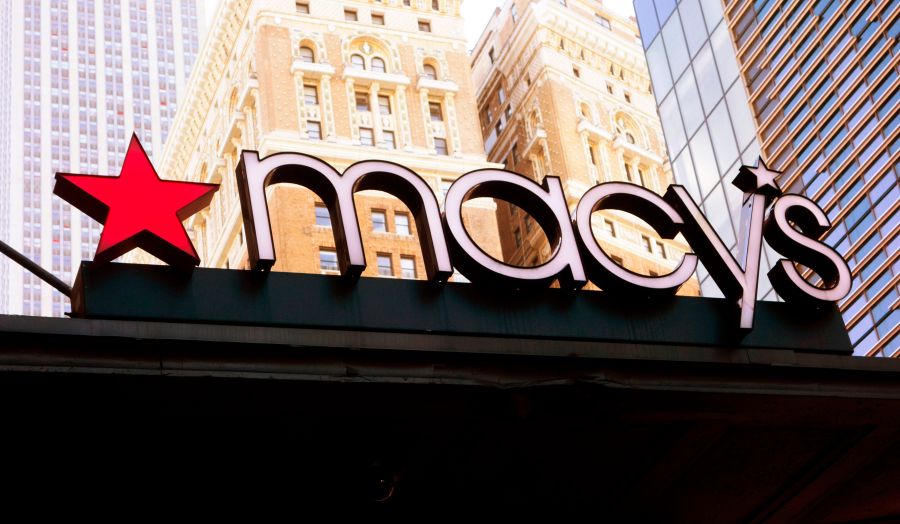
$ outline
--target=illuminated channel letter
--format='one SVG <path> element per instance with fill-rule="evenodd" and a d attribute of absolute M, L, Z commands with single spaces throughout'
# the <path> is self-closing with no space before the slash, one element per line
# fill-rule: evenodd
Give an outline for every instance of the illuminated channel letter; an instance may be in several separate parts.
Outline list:
<path fill-rule="evenodd" d="M 788 258 L 779 260 L 768 274 L 773 287 L 780 296 L 789 301 L 822 302 L 837 302 L 850 293 L 852 283 L 850 270 L 847 264 L 838 253 L 828 246 L 816 240 L 829 229 L 831 225 L 825 213 L 812 201 L 800 195 L 791 194 L 783 196 L 777 200 L 764 225 L 764 236 L 769 245 L 779 253 Z M 818 287 L 806 281 L 795 266 L 794 262 L 807 266 L 821 277 L 824 287 Z"/>
<path fill-rule="evenodd" d="M 446 280 L 453 272 L 441 225 L 439 207 L 431 189 L 423 179 L 409 169 L 389 162 L 367 161 L 351 165 L 342 176 L 329 164 L 314 157 L 297 153 L 280 153 L 261 159 L 256 151 L 244 151 L 236 170 L 251 268 L 259 270 L 269 270 L 276 259 L 265 190 L 268 186 L 280 183 L 298 184 L 312 190 L 323 200 L 332 218 L 332 228 L 336 244 L 340 271 L 345 276 L 356 277 L 365 269 L 366 263 L 353 194 L 358 191 L 369 189 L 381 190 L 397 197 L 409 207 L 415 218 L 428 277 L 435 280 Z"/>
<path fill-rule="evenodd" d="M 663 238 L 670 239 L 677 235 L 684 223 L 677 211 L 660 196 L 640 186 L 621 182 L 610 182 L 595 186 L 584 195 L 578 205 L 575 218 L 575 227 L 587 274 L 591 281 L 604 290 L 625 288 L 629 290 L 656 293 L 673 293 L 693 275 L 697 264 L 697 257 L 693 254 L 685 254 L 678 266 L 670 273 L 658 276 L 649 276 L 635 273 L 614 262 L 597 242 L 591 226 L 591 216 L 593 212 L 605 209 L 614 209 L 627 212 L 644 220 Z"/>
<path fill-rule="evenodd" d="M 451 185 L 445 200 L 444 223 L 454 264 L 470 281 L 487 284 L 498 283 L 503 286 L 514 288 L 547 286 L 558 278 L 563 288 L 577 289 L 585 284 L 586 280 L 564 194 L 559 177 L 546 176 L 542 186 L 521 175 L 501 170 L 485 169 L 471 172 L 460 177 Z M 462 217 L 462 206 L 467 200 L 480 197 L 499 198 L 517 206 L 532 216 L 543 230 L 554 248 L 551 256 L 544 264 L 534 267 L 520 267 L 509 265 L 495 259 L 480 249 L 467 232 Z"/>
<path fill-rule="evenodd" d="M 742 330 L 751 330 L 753 326 L 755 304 L 756 300 L 766 196 L 761 194 L 752 194 L 745 205 L 746 222 L 745 226 L 746 238 L 743 267 L 736 260 L 683 186 L 671 185 L 663 198 L 677 210 L 685 222 L 682 228 L 682 233 L 726 298 L 736 301 L 740 309 L 740 320 L 739 325 Z"/>

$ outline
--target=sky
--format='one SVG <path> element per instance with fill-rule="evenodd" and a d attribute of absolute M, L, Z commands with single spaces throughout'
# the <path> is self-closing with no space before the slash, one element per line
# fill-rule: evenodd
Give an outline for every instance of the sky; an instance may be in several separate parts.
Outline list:
<path fill-rule="evenodd" d="M 462 15 L 465 20 L 466 36 L 470 50 L 474 46 L 495 8 L 501 5 L 506 0 L 463 0 L 462 7 Z M 633 16 L 632 0 L 605 0 L 604 5 L 613 11 L 625 16 Z M 208 26 L 219 0 L 199 0 L 203 5 Z"/>

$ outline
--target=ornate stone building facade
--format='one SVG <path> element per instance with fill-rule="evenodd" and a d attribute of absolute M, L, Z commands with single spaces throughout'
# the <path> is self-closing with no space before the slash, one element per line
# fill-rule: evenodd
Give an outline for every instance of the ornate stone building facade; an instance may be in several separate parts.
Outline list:
<path fill-rule="evenodd" d="M 440 202 L 453 179 L 468 171 L 494 166 L 485 160 L 458 0 L 224 0 L 218 9 L 174 125 L 159 170 L 161 175 L 222 184 L 210 207 L 187 222 L 204 265 L 214 267 L 246 267 L 247 255 L 234 172 L 241 150 L 258 150 L 261 157 L 280 152 L 299 152 L 322 158 L 340 171 L 359 160 L 389 160 L 413 169 L 431 184 Z M 270 187 L 269 200 L 277 258 L 275 270 L 303 272 L 337 272 L 335 241 L 327 209 L 313 192 L 296 185 Z M 425 273 L 412 213 L 397 199 L 378 192 L 360 192 L 355 199 L 369 266 L 364 274 L 418 279 Z M 494 202 L 475 201 L 467 205 L 466 217 L 473 234 L 485 250 L 500 258 Z"/>
<path fill-rule="evenodd" d="M 481 126 L 489 159 L 539 181 L 548 175 L 561 177 L 572 211 L 581 196 L 596 183 L 628 180 L 661 194 L 673 180 L 635 23 L 604 9 L 602 2 L 591 0 L 508 0 L 492 17 L 472 53 L 473 72 L 477 93 Z M 615 260 L 631 270 L 645 274 L 663 274 L 671 272 L 688 248 L 680 236 L 673 240 L 662 240 L 644 223 L 625 213 L 602 211 L 593 214 L 595 236 Z M 521 210 L 501 202 L 497 211 L 504 257 L 515 264 L 538 265 L 550 255 L 548 240 L 536 223 Z M 694 278 L 682 287 L 681 294 L 699 294 Z"/>

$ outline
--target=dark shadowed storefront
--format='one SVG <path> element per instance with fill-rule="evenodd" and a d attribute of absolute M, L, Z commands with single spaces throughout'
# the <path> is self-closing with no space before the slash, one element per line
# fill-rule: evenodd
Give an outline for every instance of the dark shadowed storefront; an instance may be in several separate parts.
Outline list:
<path fill-rule="evenodd" d="M 473 286 L 364 278 L 352 286 L 335 277 L 197 270 L 189 280 L 170 271 L 112 265 L 101 272 L 85 268 L 76 289 L 76 319 L 0 317 L 0 382 L 9 498 L 39 493 L 53 500 L 76 499 L 81 507 L 118 501 L 154 514 L 185 505 L 222 511 L 234 508 L 287 511 L 299 516 L 323 509 L 334 516 L 361 514 L 425 521 L 483 516 L 587 517 L 605 521 L 712 522 L 884 522 L 900 518 L 900 362 L 853 358 L 836 308 L 808 313 L 784 304 L 758 303 L 755 329 L 742 338 L 728 330 L 732 309 L 718 299 L 612 300 L 602 293 L 549 291 L 526 295 L 488 293 Z"/>

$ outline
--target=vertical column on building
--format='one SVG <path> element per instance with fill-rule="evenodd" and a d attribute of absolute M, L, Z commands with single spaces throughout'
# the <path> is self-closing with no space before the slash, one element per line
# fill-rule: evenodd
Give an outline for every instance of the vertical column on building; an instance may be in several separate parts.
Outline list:
<path fill-rule="evenodd" d="M 63 280 L 70 281 L 77 270 L 81 253 L 81 212 L 69 206 L 63 206 L 63 212 L 60 217 L 60 267 Z M 78 0 L 68 0 L 68 22 L 70 29 L 68 36 L 69 57 L 69 98 L 70 108 L 80 108 L 80 96 L 78 68 L 78 63 L 81 46 L 77 29 L 79 25 L 78 16 Z M 70 146 L 70 159 L 69 172 L 79 172 L 81 161 L 80 148 L 81 142 L 80 137 L 89 131 L 80 129 L 80 113 L 77 109 L 69 112 Z M 63 226 L 67 213 L 71 221 L 67 232 Z M 63 239 L 67 233 L 70 238 L 70 244 L 67 250 Z M 64 262 L 67 254 L 70 258 L 68 268 Z M 64 300 L 60 295 L 54 294 L 54 300 Z M 85 64 L 86 70 L 89 64 Z"/>
<path fill-rule="evenodd" d="M 615 172 L 620 173 L 614 178 L 624 181 L 628 181 L 627 171 L 625 173 L 625 166 L 624 155 L 621 146 L 615 146 L 616 169 Z M 612 173 L 609 174 L 612 176 Z"/>
<path fill-rule="evenodd" d="M 446 92 L 443 99 L 445 114 L 445 120 L 444 124 L 446 137 L 450 142 L 453 156 L 460 157 L 462 154 L 462 147 L 457 122 L 455 106 L 455 94 L 451 92 Z M 512 125 L 510 121 L 506 125 Z"/>
<path fill-rule="evenodd" d="M 356 108 L 355 93 L 355 84 L 354 79 L 348 78 L 346 81 L 346 89 L 350 110 L 350 118 L 351 138 L 353 142 L 358 144 L 360 139 L 359 136 L 359 128 L 358 113 Z"/>
<path fill-rule="evenodd" d="M 399 86 L 397 90 L 397 104 L 400 115 L 400 123 L 402 138 L 405 150 L 409 151 L 413 148 L 409 118 L 409 113 L 407 103 L 407 90 L 406 86 Z"/>
<path fill-rule="evenodd" d="M 591 155 L 591 146 L 587 131 L 582 131 L 580 134 L 583 146 L 583 152 L 584 156 L 588 161 L 588 176 L 591 183 L 597 183 L 597 167 L 595 163 L 597 159 Z"/>
<path fill-rule="evenodd" d="M 331 75 L 322 75 L 320 82 L 321 96 L 320 106 L 321 118 L 327 140 L 332 142 L 336 141 L 336 133 L 333 108 L 333 99 L 331 89 Z"/>
<path fill-rule="evenodd" d="M 377 82 L 372 82 L 369 89 L 369 104 L 372 121 L 373 131 L 373 138 L 374 144 L 378 147 L 384 147 L 381 119 L 378 97 L 380 86 Z"/>
<path fill-rule="evenodd" d="M 641 182 L 639 174 L 640 165 L 638 159 L 632 159 L 630 163 L 630 170 L 632 179 L 628 181 L 640 184 Z"/>
<path fill-rule="evenodd" d="M 50 14 L 50 2 L 40 2 L 41 16 L 40 22 L 41 40 L 41 78 L 41 99 L 40 112 L 42 137 L 41 146 L 40 203 L 41 207 L 40 216 L 40 259 L 36 261 L 46 266 L 46 260 L 52 257 L 52 216 L 51 183 L 52 153 L 50 133 L 45 130 L 50 130 L 52 117 L 51 110 L 51 45 L 52 39 L 48 37 L 51 33 Z M 41 316 L 51 316 L 51 288 L 46 285 L 40 285 L 41 305 Z M 38 282 L 37 278 L 31 277 L 31 282 Z"/>
<path fill-rule="evenodd" d="M 295 70 L 294 75 L 296 98 L 296 102 L 298 118 L 298 128 L 301 138 L 308 138 L 307 115 L 305 109 L 305 104 L 304 81 L 303 72 L 299 70 Z"/>
<path fill-rule="evenodd" d="M 430 114 L 429 105 L 429 92 L 427 88 L 422 88 L 420 91 L 420 101 L 422 108 L 426 131 L 425 135 L 426 139 L 426 148 L 432 151 L 436 149 L 435 144 L 433 127 Z"/>

